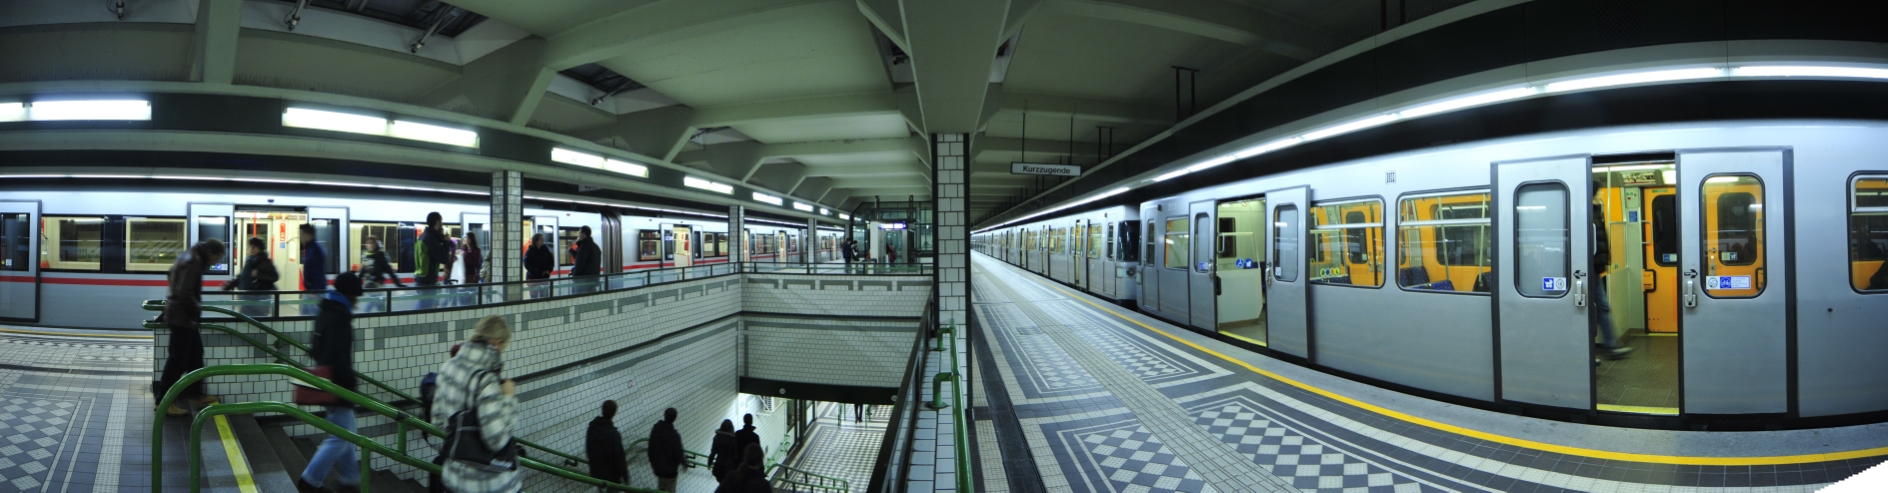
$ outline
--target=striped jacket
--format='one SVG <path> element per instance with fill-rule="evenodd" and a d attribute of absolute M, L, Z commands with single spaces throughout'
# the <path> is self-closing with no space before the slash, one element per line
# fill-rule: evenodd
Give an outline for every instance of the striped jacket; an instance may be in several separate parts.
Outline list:
<path fill-rule="evenodd" d="M 503 395 L 500 384 L 501 378 L 495 370 L 500 366 L 500 355 L 491 346 L 483 343 L 469 343 L 463 346 L 459 354 L 444 364 L 439 372 L 438 385 L 432 406 L 432 424 L 449 432 L 448 421 L 453 412 L 469 407 L 468 382 L 479 371 L 491 372 L 479 376 L 480 381 L 471 388 L 476 395 L 477 410 L 486 444 L 495 450 L 511 441 L 518 409 L 516 397 Z M 460 493 L 508 493 L 521 491 L 521 478 L 518 470 L 500 473 L 482 471 L 465 464 L 447 461 L 442 479 L 448 490 Z"/>

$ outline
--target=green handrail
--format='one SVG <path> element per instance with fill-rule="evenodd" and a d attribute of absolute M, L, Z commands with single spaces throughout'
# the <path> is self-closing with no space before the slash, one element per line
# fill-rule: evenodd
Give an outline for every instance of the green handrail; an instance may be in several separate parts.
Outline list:
<path fill-rule="evenodd" d="M 405 455 L 406 429 L 410 427 L 436 437 L 445 437 L 445 432 L 425 421 L 378 401 L 348 390 L 294 366 L 275 364 L 250 364 L 210 366 L 187 373 L 163 395 L 154 414 L 152 433 L 152 485 L 153 493 L 162 493 L 163 413 L 189 385 L 211 376 L 248 375 L 283 375 L 303 382 L 365 409 L 393 419 L 398 425 L 398 450 L 390 450 L 369 438 L 355 434 L 343 433 L 341 429 L 292 405 L 276 402 L 263 402 L 228 404 L 215 404 L 205 408 L 194 421 L 191 440 L 193 481 L 190 491 L 198 491 L 197 471 L 198 441 L 201 435 L 200 426 L 208 415 L 266 412 L 282 412 L 363 447 L 375 447 L 371 450 L 430 472 L 438 467 Z M 596 479 L 526 457 L 520 457 L 520 466 L 615 491 L 655 493 L 651 490 L 641 489 Z M 363 456 L 363 466 L 370 465 Z M 363 471 L 370 471 L 372 467 L 363 467 Z"/>
<path fill-rule="evenodd" d="M 964 376 L 958 371 L 957 340 L 958 330 L 953 320 L 949 325 L 938 329 L 940 339 L 944 339 L 944 334 L 949 333 L 951 363 L 950 370 L 940 372 L 934 377 L 933 394 L 933 401 L 925 405 L 929 408 L 938 412 L 947 407 L 952 408 L 953 424 L 953 445 L 955 449 L 953 457 L 958 491 L 970 491 L 974 482 L 972 475 L 974 471 L 969 463 L 970 457 L 966 435 L 965 406 L 962 401 L 968 397 L 962 393 Z M 942 402 L 942 386 L 944 382 L 952 382 L 950 396 L 953 403 L 947 404 Z"/>
<path fill-rule="evenodd" d="M 217 312 L 233 316 L 270 335 L 281 341 L 299 349 L 305 354 L 311 353 L 311 348 L 279 332 L 247 315 L 220 307 L 210 306 L 202 306 L 204 310 Z M 219 325 L 199 323 L 199 327 L 206 327 L 236 336 L 243 341 L 268 353 L 285 364 L 296 365 L 300 363 L 289 357 L 235 329 Z M 420 404 L 420 399 L 374 379 L 362 372 L 357 371 L 355 375 L 360 381 L 379 388 L 409 402 Z M 517 442 L 522 446 L 564 458 L 566 466 L 589 463 L 584 458 L 550 449 L 526 440 L 518 439 Z M 163 311 L 166 300 L 145 300 L 141 307 L 148 311 Z M 161 329 L 169 326 L 152 320 L 146 320 L 143 324 L 145 328 Z"/>
<path fill-rule="evenodd" d="M 700 467 L 707 468 L 711 467 L 707 463 L 707 455 L 684 449 L 685 457 L 685 462 Z M 626 449 L 626 456 L 633 456 L 639 454 L 646 454 L 647 450 L 646 443 L 650 440 L 647 438 L 641 438 L 631 442 L 631 443 Z M 639 445 L 643 446 L 641 451 L 637 450 Z"/>

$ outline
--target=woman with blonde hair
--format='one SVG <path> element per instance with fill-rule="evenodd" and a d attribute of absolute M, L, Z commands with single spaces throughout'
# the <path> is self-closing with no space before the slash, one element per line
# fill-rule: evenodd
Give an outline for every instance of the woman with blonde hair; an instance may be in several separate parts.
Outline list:
<path fill-rule="evenodd" d="M 453 434 L 451 416 L 463 410 L 476 414 L 479 426 L 478 437 L 489 450 L 500 451 L 512 446 L 512 431 L 518 412 L 515 382 L 501 376 L 502 363 L 500 356 L 511 340 L 512 332 L 504 319 L 497 316 L 487 316 L 477 324 L 470 338 L 457 355 L 444 364 L 439 373 L 437 391 L 432 407 L 432 424 Z M 515 464 L 508 470 L 499 470 L 458 460 L 445 460 L 443 483 L 449 491 L 461 493 L 503 493 L 520 491 L 521 481 Z"/>

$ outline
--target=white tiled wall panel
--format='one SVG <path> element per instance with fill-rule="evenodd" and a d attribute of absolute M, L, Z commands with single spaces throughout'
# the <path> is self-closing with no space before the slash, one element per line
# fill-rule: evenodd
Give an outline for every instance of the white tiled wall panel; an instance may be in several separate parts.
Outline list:
<path fill-rule="evenodd" d="M 918 321 L 828 320 L 758 316 L 742 316 L 747 347 L 742 376 L 774 380 L 836 385 L 897 388 L 900 384 L 918 327 Z"/>

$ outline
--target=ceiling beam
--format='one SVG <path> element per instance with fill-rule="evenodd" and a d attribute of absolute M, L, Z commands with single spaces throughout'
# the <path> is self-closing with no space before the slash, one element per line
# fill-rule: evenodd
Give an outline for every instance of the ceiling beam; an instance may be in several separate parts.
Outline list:
<path fill-rule="evenodd" d="M 773 190 L 792 190 L 797 187 L 802 180 L 807 177 L 809 170 L 807 166 L 797 163 L 774 163 L 761 166 L 761 170 L 755 173 L 747 182 L 761 185 Z"/>
<path fill-rule="evenodd" d="M 861 14 L 895 45 L 909 53 L 910 49 L 904 31 L 902 8 L 899 0 L 856 0 L 856 4 Z"/>
<path fill-rule="evenodd" d="M 232 84 L 234 75 L 238 40 L 241 28 L 242 0 L 204 0 L 199 4 L 193 42 L 191 80 L 212 84 Z"/>
<path fill-rule="evenodd" d="M 1138 24 L 1180 32 L 1262 49 L 1300 61 L 1308 61 L 1341 47 L 1348 41 L 1290 18 L 1269 11 L 1251 8 L 1226 2 L 1208 1 L 1177 2 L 1158 0 L 1045 0 L 1042 9 L 1058 13 Z"/>
<path fill-rule="evenodd" d="M 966 2 L 957 0 L 901 0 L 903 20 L 913 66 L 915 84 L 925 129 L 931 133 L 972 133 L 979 127 L 990 71 L 1009 10 L 1008 0 Z"/>
<path fill-rule="evenodd" d="M 689 39 L 719 35 L 761 25 L 790 21 L 803 16 L 828 15 L 853 9 L 853 4 L 838 0 L 691 0 L 670 2 L 655 2 L 598 19 L 550 37 L 551 42 L 546 58 L 548 67 L 555 71 L 623 56 L 645 48 Z"/>
<path fill-rule="evenodd" d="M 444 108 L 503 121 L 518 125 L 526 125 L 545 95 L 555 73 L 543 64 L 547 40 L 533 36 L 513 43 L 460 68 L 460 75 L 418 99 L 422 105 Z"/>
<path fill-rule="evenodd" d="M 674 157 L 693 134 L 692 120 L 695 110 L 684 106 L 677 105 L 657 108 L 649 110 L 618 115 L 615 122 L 607 125 L 571 132 L 577 137 L 594 141 L 620 141 L 630 151 L 673 163 Z"/>
<path fill-rule="evenodd" d="M 819 176 L 809 176 L 802 179 L 798 185 L 791 190 L 788 194 L 825 204 L 824 196 L 833 189 L 833 180 L 827 177 Z"/>
<path fill-rule="evenodd" d="M 908 153 L 922 158 L 926 148 L 922 139 L 918 137 L 905 138 L 802 142 L 794 143 L 768 144 L 753 143 L 753 153 L 737 156 L 742 159 L 752 159 L 750 167 L 756 166 L 763 160 L 777 158 L 796 158 L 808 156 L 828 156 L 857 154 Z M 678 163 L 715 160 L 715 153 L 736 143 L 708 145 L 703 149 L 679 153 L 673 161 Z M 739 176 L 744 180 L 752 178 L 751 172 L 748 176 Z"/>
<path fill-rule="evenodd" d="M 1173 124 L 1171 109 L 1157 104 L 1055 95 L 1001 92 L 992 90 L 978 129 L 982 129 L 999 113 L 1019 114 L 1026 110 L 1032 117 L 1047 117 L 1053 119 L 1066 119 L 1072 115 L 1080 119 L 1097 122 L 1167 126 Z"/>

